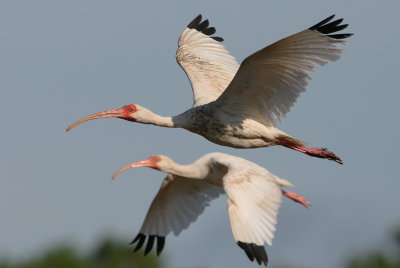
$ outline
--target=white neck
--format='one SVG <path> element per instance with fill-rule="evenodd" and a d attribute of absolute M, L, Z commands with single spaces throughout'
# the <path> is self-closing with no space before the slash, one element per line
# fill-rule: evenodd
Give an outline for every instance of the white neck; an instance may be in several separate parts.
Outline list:
<path fill-rule="evenodd" d="M 156 114 L 149 110 L 142 107 L 141 108 L 141 113 L 137 118 L 137 122 L 145 124 L 151 124 L 163 127 L 176 128 L 178 128 L 183 126 L 183 119 L 181 116 L 165 117 Z"/>
<path fill-rule="evenodd" d="M 167 127 L 171 128 L 175 127 L 175 125 L 172 119 L 174 118 L 170 117 L 163 117 L 153 113 L 153 115 L 145 120 L 139 121 L 138 122 L 147 124 L 151 124 L 163 127 Z"/>
<path fill-rule="evenodd" d="M 209 173 L 209 168 L 208 170 L 207 165 L 201 164 L 197 162 L 187 165 L 180 165 L 174 162 L 175 163 L 171 164 L 168 168 L 163 169 L 164 172 L 170 173 L 178 176 L 195 179 L 205 179 L 208 173 Z"/>

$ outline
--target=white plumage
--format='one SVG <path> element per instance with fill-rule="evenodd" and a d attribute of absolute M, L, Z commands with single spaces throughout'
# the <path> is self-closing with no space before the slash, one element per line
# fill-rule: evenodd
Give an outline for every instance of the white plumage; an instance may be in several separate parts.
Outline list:
<path fill-rule="evenodd" d="M 222 38 L 213 36 L 215 28 L 209 26 L 208 20 L 203 21 L 200 14 L 186 28 L 179 39 L 176 57 L 178 64 L 183 68 L 189 79 L 193 89 L 194 101 L 193 107 L 180 115 L 169 117 L 164 117 L 154 114 L 149 110 L 136 104 L 129 104 L 121 108 L 93 114 L 78 121 L 69 127 L 68 131 L 80 123 L 97 118 L 116 117 L 135 122 L 150 124 L 166 127 L 176 127 L 183 128 L 200 135 L 217 144 L 237 148 L 254 148 L 281 145 L 312 156 L 332 160 L 342 164 L 341 159 L 331 152 L 323 148 L 314 148 L 306 147 L 304 142 L 289 135 L 275 127 L 276 123 L 288 112 L 299 96 L 306 88 L 307 83 L 314 68 L 338 59 L 342 51 L 338 48 L 350 34 L 333 34 L 347 27 L 347 24 L 341 25 L 342 19 L 332 21 L 332 16 L 305 30 L 281 40 L 256 52 L 245 59 L 240 66 L 222 43 Z"/>
<path fill-rule="evenodd" d="M 273 125 L 288 113 L 302 91 L 305 91 L 308 81 L 311 77 L 309 75 L 315 67 L 321 66 L 330 61 L 334 61 L 340 58 L 341 49 L 335 48 L 339 44 L 344 44 L 345 41 L 333 38 L 320 32 L 307 29 L 301 32 L 281 40 L 261 50 L 246 58 L 243 62 L 233 81 L 218 100 L 221 107 L 228 107 L 238 111 L 244 111 L 246 118 L 259 119 L 261 123 L 268 125 Z"/>
<path fill-rule="evenodd" d="M 147 234 L 152 234 L 161 236 L 165 236 L 172 231 L 175 235 L 179 235 L 182 230 L 188 228 L 190 223 L 194 222 L 209 204 L 210 201 L 218 197 L 224 191 L 220 187 L 213 185 L 201 180 L 191 179 L 169 174 L 164 180 L 158 193 L 151 205 L 140 232 Z"/>
<path fill-rule="evenodd" d="M 176 54 L 176 58 L 178 63 L 186 73 L 191 83 L 193 91 L 194 99 L 193 107 L 206 104 L 217 99 L 227 87 L 237 72 L 239 65 L 234 58 L 221 42 L 221 38 L 212 37 L 208 36 L 216 32 L 214 27 L 208 28 L 208 19 L 201 23 L 201 16 L 199 16 L 191 22 L 181 35 L 178 42 L 178 48 Z M 197 26 L 198 29 L 205 29 L 206 34 L 193 28 Z"/>
<path fill-rule="evenodd" d="M 259 264 L 267 264 L 268 259 L 264 246 L 265 242 L 271 246 L 274 235 L 278 212 L 282 199 L 282 194 L 307 207 L 310 203 L 296 193 L 280 190 L 285 186 L 292 187 L 291 183 L 274 175 L 265 169 L 245 159 L 221 153 L 211 153 L 203 156 L 191 164 L 187 165 L 179 165 L 166 156 L 158 155 L 128 165 L 120 169 L 113 177 L 114 178 L 121 172 L 129 168 L 143 166 L 151 167 L 168 173 L 151 205 L 138 235 L 131 243 L 137 243 L 135 251 L 139 250 L 144 245 L 147 235 L 148 239 L 145 250 L 145 254 L 151 251 L 155 240 L 157 237 L 157 255 L 162 251 L 165 241 L 165 236 L 172 232 L 177 235 L 195 221 L 213 199 L 224 193 L 227 195 L 227 208 L 234 238 L 238 245 L 243 249 L 252 261 L 256 259 Z"/>

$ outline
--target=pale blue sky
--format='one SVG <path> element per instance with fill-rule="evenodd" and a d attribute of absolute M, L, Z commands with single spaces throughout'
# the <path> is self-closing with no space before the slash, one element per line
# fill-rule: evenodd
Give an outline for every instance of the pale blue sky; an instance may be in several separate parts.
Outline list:
<path fill-rule="evenodd" d="M 27 257 L 60 242 L 71 241 L 88 251 L 104 233 L 114 233 L 128 243 L 136 234 L 165 174 L 149 169 L 138 169 L 125 172 L 112 182 L 111 175 L 123 165 L 159 153 L 169 155 L 179 163 L 189 163 L 208 152 L 219 151 L 243 157 L 255 162 L 281 177 L 289 180 L 296 186 L 295 191 L 307 197 L 314 205 L 308 210 L 285 199 L 278 218 L 277 230 L 272 247 L 267 247 L 271 267 L 280 263 L 289 263 L 312 268 L 335 268 L 343 266 L 343 260 L 354 253 L 380 246 L 386 241 L 387 232 L 400 223 L 398 162 L 399 158 L 399 56 L 398 1 L 268 1 L 264 0 L 238 1 L 0 1 L 0 120 L 1 124 L 0 163 L 0 256 Z M 344 165 L 314 158 L 280 147 L 246 150 L 239 150 L 218 146 L 197 135 L 178 129 L 166 129 L 114 119 L 95 120 L 80 126 L 69 133 L 64 132 L 66 127 L 83 116 L 131 103 L 137 103 L 163 115 L 175 115 L 192 106 L 192 95 L 189 82 L 175 60 L 177 40 L 184 27 L 199 13 L 209 20 L 239 63 L 249 54 L 275 41 L 304 29 L 335 13 L 350 25 L 347 31 L 353 33 L 340 60 L 316 70 L 307 90 L 279 126 L 282 130 L 315 146 L 327 147 L 343 159 Z M 232 237 L 224 197 L 215 201 L 195 223 L 178 237 L 168 236 L 162 259 L 171 267 L 256 267 L 235 244 Z"/>

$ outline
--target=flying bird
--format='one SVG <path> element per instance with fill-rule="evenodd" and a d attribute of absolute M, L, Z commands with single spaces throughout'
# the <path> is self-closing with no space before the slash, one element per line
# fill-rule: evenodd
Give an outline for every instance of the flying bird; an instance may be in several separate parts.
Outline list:
<path fill-rule="evenodd" d="M 191 164 L 187 165 L 179 165 L 170 158 L 162 155 L 155 155 L 145 160 L 137 161 L 122 168 L 113 175 L 113 179 L 122 171 L 135 167 L 150 167 L 168 173 L 150 207 L 139 233 L 131 244 L 137 243 L 135 252 L 144 246 L 147 238 L 147 243 L 145 247 L 145 255 L 151 251 L 156 239 L 157 241 L 156 251 L 158 256 L 164 248 L 166 235 L 172 231 L 176 236 L 184 229 L 188 228 L 204 210 L 210 201 L 226 192 L 227 198 L 227 207 L 233 236 L 238 246 L 242 248 L 251 261 L 255 260 L 260 264 L 267 265 L 268 257 L 264 247 L 265 243 L 271 245 L 274 234 L 278 211 L 283 195 L 307 207 L 311 204 L 303 197 L 296 193 L 280 189 L 284 187 L 294 187 L 291 183 L 274 175 L 267 170 L 245 159 L 221 153 L 210 153 L 203 156 Z"/>
<path fill-rule="evenodd" d="M 189 78 L 192 87 L 194 98 L 194 104 L 189 110 L 177 116 L 165 117 L 158 115 L 143 107 L 136 104 L 125 105 L 121 108 L 106 111 L 87 116 L 68 127 L 67 131 L 86 121 L 101 118 L 115 117 L 135 122 L 173 128 L 182 128 L 201 135 L 212 142 L 220 145 L 237 148 L 254 148 L 280 145 L 316 157 L 332 160 L 342 164 L 342 160 L 333 153 L 324 148 L 307 147 L 304 142 L 289 135 L 275 127 L 276 123 L 287 113 L 296 101 L 301 92 L 305 91 L 311 73 L 314 68 L 339 59 L 342 50 L 336 46 L 346 43 L 342 40 L 352 35 L 347 33 L 335 33 L 349 26 L 342 23 L 343 19 L 333 20 L 334 14 L 309 28 L 298 33 L 285 38 L 260 50 L 249 56 L 239 65 L 222 43 L 223 39 L 213 35 L 216 31 L 214 27 L 209 27 L 209 20 L 202 21 L 202 16 L 198 15 L 193 21 L 189 23 L 179 38 L 176 59 Z"/>

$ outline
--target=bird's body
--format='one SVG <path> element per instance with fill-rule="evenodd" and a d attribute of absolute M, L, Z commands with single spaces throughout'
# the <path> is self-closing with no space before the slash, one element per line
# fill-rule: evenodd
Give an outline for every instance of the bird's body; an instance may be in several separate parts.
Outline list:
<path fill-rule="evenodd" d="M 341 25 L 342 19 L 331 22 L 332 16 L 305 30 L 281 40 L 254 53 L 248 57 L 239 65 L 235 59 L 221 43 L 223 38 L 212 36 L 215 32 L 215 28 L 209 26 L 208 20 L 203 21 L 200 14 L 187 27 L 179 38 L 176 59 L 187 75 L 191 83 L 194 96 L 194 103 L 192 108 L 177 116 L 171 117 L 162 117 L 138 105 L 130 104 L 121 108 L 95 114 L 82 119 L 70 126 L 67 131 L 79 124 L 92 119 L 110 117 L 116 117 L 135 122 L 156 125 L 166 127 L 179 127 L 201 135 L 214 143 L 235 148 L 254 148 L 280 145 L 317 157 L 331 160 L 342 163 L 339 157 L 323 148 L 309 148 L 300 140 L 292 137 L 275 127 L 276 123 L 287 113 L 296 101 L 301 92 L 305 91 L 311 73 L 314 68 L 338 59 L 342 51 L 336 47 L 345 43 L 342 39 L 348 38 L 352 34 L 332 34 L 347 27 L 347 24 Z"/>
<path fill-rule="evenodd" d="M 151 251 L 155 238 L 157 238 L 157 255 L 161 252 L 164 246 L 166 235 L 172 231 L 176 235 L 195 221 L 209 203 L 223 193 L 227 194 L 227 207 L 233 235 L 236 242 L 253 262 L 255 258 L 259 264 L 267 264 L 268 258 L 264 247 L 265 243 L 271 245 L 274 234 L 280 204 L 284 195 L 307 207 L 311 204 L 298 194 L 280 189 L 284 187 L 293 187 L 291 183 L 274 175 L 267 170 L 245 159 L 221 153 L 211 153 L 203 156 L 189 165 L 179 165 L 166 156 L 158 155 L 133 163 L 122 168 L 112 177 L 114 178 L 121 172 L 129 168 L 143 166 L 151 167 L 168 173 L 152 203 L 138 235 L 132 243 L 138 242 L 135 251 L 143 246 L 148 235 L 148 240 L 145 250 L 145 254 Z"/>
<path fill-rule="evenodd" d="M 275 137 L 284 135 L 289 136 L 273 126 L 267 126 L 250 118 L 241 118 L 218 109 L 216 102 L 213 102 L 208 104 L 195 107 L 176 117 L 175 121 L 180 123 L 177 124 L 183 128 L 202 136 L 214 143 L 225 146 L 236 148 L 252 148 L 267 147 L 276 144 Z"/>

